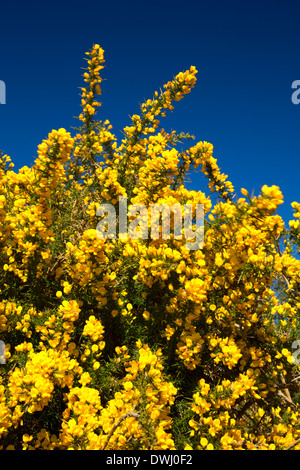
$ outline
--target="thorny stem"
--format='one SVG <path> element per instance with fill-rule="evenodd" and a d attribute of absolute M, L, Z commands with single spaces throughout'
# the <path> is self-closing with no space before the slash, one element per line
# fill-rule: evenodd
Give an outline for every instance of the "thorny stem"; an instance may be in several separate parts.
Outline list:
<path fill-rule="evenodd" d="M 139 417 L 139 413 L 134 411 L 136 406 L 137 405 L 135 405 L 132 410 L 127 412 L 120 417 L 118 421 L 114 424 L 109 432 L 103 445 L 101 450 L 105 450 L 106 446 L 107 446 L 109 441 L 111 437 L 122 421 L 129 417 Z"/>

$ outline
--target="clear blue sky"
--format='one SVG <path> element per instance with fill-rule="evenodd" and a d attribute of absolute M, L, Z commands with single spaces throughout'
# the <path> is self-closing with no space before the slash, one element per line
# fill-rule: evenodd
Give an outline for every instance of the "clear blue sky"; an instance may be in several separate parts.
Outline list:
<path fill-rule="evenodd" d="M 279 185 L 286 201 L 279 211 L 286 221 L 291 215 L 290 202 L 300 199 L 299 182 L 300 170 L 300 106 L 292 103 L 292 82 L 300 79 L 300 3 L 295 1 L 200 1 L 154 0 L 150 2 L 134 1 L 88 1 L 66 0 L 18 1 L 1 3 L 0 48 L 0 79 L 6 83 L 6 105 L 0 105 L 0 148 L 12 158 L 16 169 L 33 164 L 38 144 L 54 129 L 63 127 L 69 130 L 79 122 L 74 117 L 80 114 L 79 87 L 83 85 L 84 54 L 96 42 L 104 48 L 106 61 L 99 119 L 110 119 L 115 134 L 130 122 L 128 116 L 139 111 L 138 104 L 149 97 L 176 74 L 194 65 L 199 70 L 197 83 L 192 93 L 184 98 L 162 125 L 168 130 L 184 131 L 194 134 L 197 141 L 205 140 L 214 144 L 216 158 L 223 172 L 228 174 L 238 193 L 241 186 L 258 195 L 261 185 Z M 193 174 L 192 186 L 195 190 L 203 188 L 203 178 Z"/>

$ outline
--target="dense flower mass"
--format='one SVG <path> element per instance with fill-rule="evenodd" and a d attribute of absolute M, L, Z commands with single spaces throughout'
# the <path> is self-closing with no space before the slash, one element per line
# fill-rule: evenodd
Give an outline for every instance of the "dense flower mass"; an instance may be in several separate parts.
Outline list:
<path fill-rule="evenodd" d="M 122 141 L 118 141 L 108 120 L 96 120 L 104 63 L 104 51 L 98 44 L 88 52 L 81 98 L 80 126 L 72 137 L 65 129 L 53 130 L 39 146 L 34 164 L 15 172 L 9 156 L 0 154 L 0 341 L 6 348 L 0 364 L 0 448 L 20 450 L 213 450 L 269 450 L 300 449 L 300 387 L 298 357 L 300 293 L 300 203 L 293 201 L 294 216 L 287 228 L 276 210 L 284 198 L 278 186 L 264 186 L 256 197 L 242 187 L 240 198 L 213 156 L 213 145 L 205 141 L 190 144 L 194 137 L 184 133 L 168 132 L 161 127 L 161 119 L 195 86 L 197 71 L 194 67 L 177 75 L 143 104 L 124 129 Z M 168 239 L 160 232 L 153 238 L 148 218 L 148 237 L 119 237 L 121 217 L 119 202 L 121 196 L 126 197 L 128 205 L 142 204 L 150 212 L 151 205 L 203 204 L 204 211 L 204 245 L 199 249 L 189 250 L 185 230 L 181 238 L 175 235 L 175 214 L 169 213 L 170 231 Z M 97 208 L 102 204 L 114 206 L 117 225 L 115 237 L 99 237 Z M 203 191 L 188 190 L 185 186 L 187 175 L 200 170 L 207 181 Z M 136 216 L 131 215 L 125 223 L 132 223 Z"/>

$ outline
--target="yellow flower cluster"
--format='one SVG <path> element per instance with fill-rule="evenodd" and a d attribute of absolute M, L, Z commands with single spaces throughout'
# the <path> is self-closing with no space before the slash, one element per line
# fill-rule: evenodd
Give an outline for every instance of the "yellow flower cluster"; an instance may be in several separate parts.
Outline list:
<path fill-rule="evenodd" d="M 209 355 L 214 359 L 214 361 L 218 364 L 220 361 L 230 369 L 232 369 L 238 362 L 242 355 L 233 338 L 226 337 L 225 339 L 217 338 L 212 338 L 210 341 L 210 347 L 215 351 Z"/>
<path fill-rule="evenodd" d="M 106 449 L 128 449 L 128 439 L 133 439 L 131 446 L 135 448 L 137 441 L 141 449 L 174 449 L 174 442 L 171 435 L 167 430 L 171 428 L 170 407 L 174 402 L 174 397 L 177 391 L 173 384 L 168 382 L 163 379 L 162 372 L 163 367 L 159 358 L 162 354 L 159 349 L 153 354 L 147 344 L 143 346 L 139 340 L 137 343 L 138 351 L 138 360 L 129 361 L 129 365 L 126 369 L 127 373 L 122 382 L 122 390 L 116 393 L 115 398 L 109 402 L 107 409 L 102 411 L 102 423 L 105 418 L 106 423 L 103 429 L 109 436 L 109 430 L 119 421 L 121 421 L 118 429 L 107 444 Z M 146 404 L 144 411 L 130 414 L 130 410 L 134 409 L 138 410 L 143 408 L 142 402 Z M 128 418 L 126 416 L 127 412 L 129 414 Z M 126 417 L 123 421 L 122 417 Z"/>
<path fill-rule="evenodd" d="M 142 345 L 138 341 L 139 361 L 132 360 L 126 370 L 127 373 L 122 381 L 122 387 L 120 391 L 115 393 L 115 397 L 109 401 L 106 407 L 102 406 L 98 390 L 86 385 L 92 381 L 87 373 L 82 374 L 80 379 L 81 387 L 74 387 L 67 396 L 67 407 L 63 414 L 62 430 L 55 442 L 62 449 L 127 449 L 129 440 L 131 442 L 130 447 L 135 448 L 137 444 L 143 449 L 151 448 L 156 449 L 171 449 L 175 447 L 171 435 L 167 431 L 171 426 L 171 420 L 169 416 L 170 405 L 174 403 L 175 387 L 170 383 L 164 381 L 161 374 L 162 366 L 159 360 L 160 350 L 153 354 L 147 345 Z M 148 403 L 144 413 L 133 411 L 140 408 L 144 402 Z"/>
<path fill-rule="evenodd" d="M 213 152 L 213 145 L 209 143 L 204 141 L 198 143 L 187 151 L 187 153 L 191 158 L 191 162 L 196 169 L 201 164 L 201 170 L 205 175 L 209 177 L 209 181 L 208 185 L 211 191 L 215 191 L 219 192 L 221 196 L 227 199 L 230 192 L 231 194 L 234 190 L 232 183 L 225 180 L 227 179 L 227 175 L 221 173 L 219 168 L 217 164 L 217 160 L 212 156 Z"/>
<path fill-rule="evenodd" d="M 197 69 L 193 67 L 177 75 L 143 104 L 124 129 L 122 141 L 118 143 L 109 121 L 96 121 L 96 114 L 104 61 L 104 50 L 97 43 L 87 54 L 87 68 L 83 76 L 86 86 L 82 88 L 80 126 L 73 138 L 65 129 L 53 130 L 39 146 L 34 164 L 15 172 L 9 156 L 0 154 L 0 421 L 0 449 L 87 450 L 244 450 L 258 449 L 267 450 L 300 449 L 300 388 L 298 359 L 300 286 L 300 203 L 293 201 L 294 217 L 287 226 L 276 212 L 284 196 L 276 185 L 262 187 L 259 196 L 250 196 L 245 188 L 241 189 L 242 197 L 234 199 L 232 183 L 221 172 L 210 143 L 203 141 L 184 147 L 183 142 L 193 138 L 189 134 L 168 132 L 160 127 L 160 120 L 195 86 Z M 184 204 L 192 205 L 192 226 L 196 227 L 196 204 L 202 204 L 204 211 L 204 243 L 201 249 L 189 250 L 184 225 L 178 238 L 178 215 L 171 209 L 175 203 L 182 209 L 180 220 L 184 220 Z M 97 206 L 109 203 L 115 208 L 117 237 L 99 237 Z M 137 218 L 132 212 L 123 224 L 119 196 L 126 196 L 128 207 L 142 203 L 147 210 Z M 188 189 L 185 185 L 189 172 L 200 169 L 208 183 L 198 191 Z M 153 203 L 171 210 L 160 212 L 158 230 L 154 231 L 151 222 Z M 118 236 L 136 222 L 136 233 L 141 234 L 146 226 L 147 237 Z M 170 229 L 166 238 L 163 229 Z"/>
<path fill-rule="evenodd" d="M 83 73 L 84 81 L 88 83 L 90 87 L 81 89 L 82 93 L 81 98 L 81 104 L 83 108 L 83 113 L 79 117 L 80 120 L 85 123 L 94 115 L 96 110 L 95 108 L 101 105 L 96 101 L 94 101 L 94 93 L 101 95 L 101 91 L 100 84 L 103 81 L 100 75 L 100 71 L 105 67 L 102 65 L 104 62 L 104 51 L 99 45 L 95 45 L 91 52 L 87 52 L 88 58 L 87 60 L 88 66 L 87 72 Z"/>
<path fill-rule="evenodd" d="M 32 348 L 19 348 L 19 349 L 28 351 L 27 356 L 26 367 L 22 368 L 16 367 L 10 374 L 6 390 L 2 384 L 0 388 L 1 398 L 1 407 L 0 416 L 2 416 L 0 432 L 2 436 L 10 427 L 17 427 L 22 424 L 22 417 L 27 414 L 33 415 L 35 413 L 44 409 L 52 398 L 54 392 L 55 386 L 63 387 L 69 387 L 73 384 L 74 374 L 82 372 L 77 363 L 74 359 L 71 359 L 66 351 L 60 353 L 52 349 L 35 353 Z"/>

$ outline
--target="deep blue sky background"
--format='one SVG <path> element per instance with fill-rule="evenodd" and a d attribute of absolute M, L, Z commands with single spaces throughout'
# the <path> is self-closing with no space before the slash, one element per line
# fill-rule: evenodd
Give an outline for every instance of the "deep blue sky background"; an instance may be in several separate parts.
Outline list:
<path fill-rule="evenodd" d="M 6 105 L 0 105 L 0 149 L 12 157 L 16 170 L 24 165 L 31 166 L 34 161 L 38 144 L 54 129 L 63 127 L 69 130 L 79 122 L 74 117 L 80 114 L 79 87 L 83 85 L 84 53 L 98 42 L 105 51 L 106 66 L 102 74 L 104 78 L 99 119 L 110 119 L 115 134 L 130 122 L 128 116 L 139 111 L 138 103 L 152 97 L 152 93 L 178 73 L 194 65 L 199 70 L 197 84 L 193 91 L 175 106 L 175 110 L 163 123 L 164 129 L 189 132 L 195 135 L 197 141 L 205 140 L 214 144 L 214 152 L 222 171 L 228 174 L 238 194 L 241 186 L 258 194 L 262 185 L 279 185 L 286 201 L 279 211 L 286 222 L 291 216 L 290 202 L 300 200 L 299 181 L 300 171 L 300 105 L 294 105 L 291 100 L 293 80 L 300 80 L 300 1 L 200 1 L 154 0 L 150 2 L 132 1 L 61 1 L 55 0 L 1 2 L 0 49 L 0 79 L 6 83 Z M 191 188 L 203 189 L 204 179 L 194 173 Z"/>

